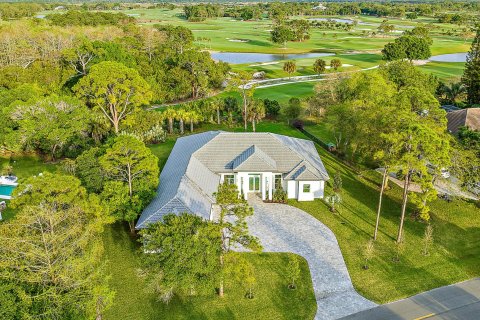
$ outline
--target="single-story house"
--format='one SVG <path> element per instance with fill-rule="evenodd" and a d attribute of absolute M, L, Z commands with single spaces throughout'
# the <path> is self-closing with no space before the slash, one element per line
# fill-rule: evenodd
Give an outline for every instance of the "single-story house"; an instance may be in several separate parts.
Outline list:
<path fill-rule="evenodd" d="M 456 111 L 452 111 L 447 113 L 447 125 L 448 131 L 454 134 L 458 132 L 459 128 L 464 126 L 469 128 L 471 130 L 480 130 L 480 108 L 468 108 L 466 109 L 461 109 Z"/>
<path fill-rule="evenodd" d="M 275 190 L 281 188 L 287 192 L 288 198 L 306 201 L 324 197 L 324 183 L 330 178 L 312 141 L 271 133 L 235 133 L 219 131 L 212 131 L 179 138 L 176 143 L 160 175 L 160 182 L 156 196 L 143 212 L 136 225 L 137 229 L 145 228 L 148 224 L 160 220 L 165 214 L 187 212 L 199 215 L 206 219 L 212 219 L 214 200 L 213 194 L 217 191 L 218 185 L 225 182 L 237 185 L 239 191 L 246 199 L 252 194 L 257 194 L 264 200 L 271 200 Z"/>

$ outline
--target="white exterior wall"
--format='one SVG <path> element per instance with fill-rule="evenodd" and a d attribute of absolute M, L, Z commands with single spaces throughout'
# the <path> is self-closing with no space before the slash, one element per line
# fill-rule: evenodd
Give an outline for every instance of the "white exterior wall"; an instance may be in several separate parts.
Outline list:
<path fill-rule="evenodd" d="M 287 194 L 289 199 L 296 199 L 299 201 L 311 201 L 317 198 L 323 198 L 324 194 L 324 181 L 287 181 Z M 310 185 L 310 193 L 303 192 L 303 187 L 306 183 Z"/>
<path fill-rule="evenodd" d="M 297 198 L 297 187 L 298 185 L 296 181 L 287 181 L 287 196 L 289 199 L 293 199 Z"/>
<path fill-rule="evenodd" d="M 316 192 L 317 194 L 320 189 L 320 181 L 299 181 L 298 184 L 298 201 L 311 201 L 315 198 L 315 194 Z M 310 192 L 303 192 L 304 185 L 310 185 Z"/>
<path fill-rule="evenodd" d="M 290 199 L 296 199 L 299 201 L 311 201 L 317 198 L 324 198 L 324 181 L 293 181 L 283 181 L 283 186 L 287 193 L 287 197 Z M 260 193 L 263 200 L 272 200 L 273 194 L 274 178 L 275 174 L 271 172 L 238 172 L 234 173 L 235 177 L 235 182 L 240 193 L 243 189 L 244 197 L 247 201 L 249 190 L 249 174 L 260 174 Z M 303 192 L 303 186 L 306 184 L 310 184 L 310 192 Z M 226 173 L 221 175 L 220 183 L 224 183 L 224 176 L 233 173 Z M 242 183 L 242 177 L 243 179 L 243 186 Z"/>

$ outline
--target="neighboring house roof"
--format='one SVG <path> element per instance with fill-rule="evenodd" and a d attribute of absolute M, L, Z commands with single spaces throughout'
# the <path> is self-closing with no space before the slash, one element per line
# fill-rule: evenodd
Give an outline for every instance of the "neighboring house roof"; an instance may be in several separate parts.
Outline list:
<path fill-rule="evenodd" d="M 444 106 L 439 107 L 444 110 L 448 113 L 449 112 L 460 110 L 462 109 L 453 105 L 442 105 Z"/>
<path fill-rule="evenodd" d="M 447 127 L 449 131 L 453 133 L 457 133 L 460 127 L 465 126 L 473 130 L 480 130 L 480 108 L 466 108 L 468 109 L 463 109 L 455 111 L 449 112 L 446 114 L 448 122 Z"/>
<path fill-rule="evenodd" d="M 206 219 L 210 217 L 211 207 L 214 202 L 213 193 L 217 191 L 221 173 L 240 172 L 270 172 L 287 173 L 285 179 L 296 180 L 328 180 L 328 174 L 312 141 L 270 133 L 234 133 L 218 131 L 212 131 L 179 138 L 176 143 L 162 171 L 156 197 L 144 210 L 136 225 L 137 229 L 144 228 L 150 223 L 160 220 L 165 214 L 187 212 L 199 215 Z"/>

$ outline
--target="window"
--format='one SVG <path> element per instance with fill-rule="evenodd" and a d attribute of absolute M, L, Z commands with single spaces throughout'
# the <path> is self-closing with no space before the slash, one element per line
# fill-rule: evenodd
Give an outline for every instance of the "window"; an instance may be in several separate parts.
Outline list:
<path fill-rule="evenodd" d="M 235 176 L 233 175 L 224 175 L 224 183 L 231 184 L 235 184 Z"/>
<path fill-rule="evenodd" d="M 282 188 L 282 175 L 280 174 L 275 174 L 274 179 L 274 189 L 277 190 L 281 190 Z"/>
<path fill-rule="evenodd" d="M 310 193 L 310 184 L 304 184 L 303 187 L 303 193 Z"/>

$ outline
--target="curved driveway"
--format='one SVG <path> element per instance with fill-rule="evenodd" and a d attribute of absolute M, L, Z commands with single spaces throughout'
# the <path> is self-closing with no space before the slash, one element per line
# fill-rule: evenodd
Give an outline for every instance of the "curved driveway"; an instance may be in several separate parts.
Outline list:
<path fill-rule="evenodd" d="M 303 256 L 309 264 L 315 294 L 317 302 L 317 313 L 315 319 L 336 319 L 374 307 L 376 304 L 360 296 L 353 287 L 337 241 L 332 231 L 319 221 L 304 211 L 288 205 L 263 203 L 258 197 L 251 196 L 249 202 L 254 208 L 254 215 L 248 218 L 248 222 L 250 233 L 258 237 L 266 252 L 291 252 Z"/>

